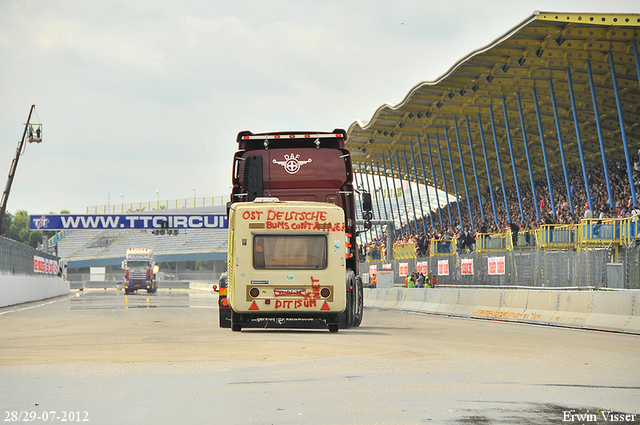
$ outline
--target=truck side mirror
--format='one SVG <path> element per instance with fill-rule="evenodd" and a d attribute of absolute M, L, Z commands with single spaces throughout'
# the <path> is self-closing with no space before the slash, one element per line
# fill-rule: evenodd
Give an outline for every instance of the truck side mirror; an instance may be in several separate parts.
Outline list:
<path fill-rule="evenodd" d="M 362 195 L 362 207 L 363 211 L 366 211 L 371 212 L 372 210 L 372 205 L 371 194 L 367 192 L 363 192 Z"/>
<path fill-rule="evenodd" d="M 371 219 L 373 218 L 372 209 L 372 205 L 371 194 L 367 192 L 362 192 L 362 207 L 363 213 L 364 227 L 367 229 L 371 228 Z"/>

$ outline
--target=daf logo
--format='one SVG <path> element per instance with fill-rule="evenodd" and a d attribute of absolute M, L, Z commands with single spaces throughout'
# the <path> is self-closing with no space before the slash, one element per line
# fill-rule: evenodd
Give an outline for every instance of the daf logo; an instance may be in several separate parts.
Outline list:
<path fill-rule="evenodd" d="M 42 217 L 38 219 L 34 219 L 34 223 L 37 229 L 42 229 L 40 228 L 46 227 L 50 220 L 43 215 Z"/>
<path fill-rule="evenodd" d="M 285 161 L 277 161 L 276 159 L 272 159 L 274 164 L 282 165 L 287 173 L 292 174 L 297 173 L 300 169 L 302 165 L 307 164 L 312 162 L 312 159 L 310 158 L 305 161 L 300 161 L 297 159 L 301 156 L 298 154 L 292 154 L 290 155 L 284 154 Z"/>

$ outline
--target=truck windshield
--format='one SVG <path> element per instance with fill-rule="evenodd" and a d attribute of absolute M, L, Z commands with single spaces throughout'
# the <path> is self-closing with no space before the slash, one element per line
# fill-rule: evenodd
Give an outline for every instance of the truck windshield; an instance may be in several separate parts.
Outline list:
<path fill-rule="evenodd" d="M 134 269 L 141 268 L 145 268 L 148 266 L 148 262 L 146 261 L 128 261 L 127 264 L 129 268 Z"/>
<path fill-rule="evenodd" d="M 253 263 L 254 269 L 325 269 L 327 266 L 327 238 L 323 235 L 254 235 L 253 252 Z"/>

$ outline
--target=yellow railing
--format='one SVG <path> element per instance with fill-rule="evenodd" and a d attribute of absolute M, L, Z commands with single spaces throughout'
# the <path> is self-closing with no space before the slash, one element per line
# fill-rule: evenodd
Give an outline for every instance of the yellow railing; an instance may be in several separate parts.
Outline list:
<path fill-rule="evenodd" d="M 384 246 L 379 246 L 379 247 L 367 250 L 367 261 L 377 261 L 384 260 L 386 259 L 385 248 Z"/>
<path fill-rule="evenodd" d="M 457 236 L 447 240 L 433 239 L 431 240 L 430 249 L 430 256 L 443 255 L 452 255 L 457 253 Z"/>
<path fill-rule="evenodd" d="M 578 237 L 578 242 L 581 247 L 605 247 L 613 245 L 622 245 L 624 239 L 629 239 L 631 219 L 585 219 L 580 222 Z M 627 229 L 626 233 L 623 229 Z"/>
<path fill-rule="evenodd" d="M 510 234 L 504 233 L 480 233 L 476 235 L 476 252 L 492 252 L 503 251 L 507 250 L 507 239 L 511 247 L 510 240 Z"/>
<path fill-rule="evenodd" d="M 393 251 L 394 259 L 402 259 L 415 258 L 415 243 L 408 243 L 405 244 L 394 246 Z"/>
<path fill-rule="evenodd" d="M 536 242 L 539 247 L 545 250 L 574 250 L 578 245 L 578 228 L 580 225 L 569 224 L 571 225 L 561 225 L 545 224 L 536 230 Z"/>
<path fill-rule="evenodd" d="M 168 209 L 176 209 L 200 207 L 219 206 L 224 206 L 229 197 L 221 196 L 213 196 L 209 197 L 189 198 L 170 200 L 163 200 L 134 203 L 125 203 L 109 205 L 95 206 L 86 207 L 86 214 L 112 214 L 136 212 L 146 212 L 163 210 Z"/>

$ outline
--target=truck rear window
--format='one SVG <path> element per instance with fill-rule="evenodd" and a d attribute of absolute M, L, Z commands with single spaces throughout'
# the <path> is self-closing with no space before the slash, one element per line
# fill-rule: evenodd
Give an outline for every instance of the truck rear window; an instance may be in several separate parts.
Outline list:
<path fill-rule="evenodd" d="M 255 269 L 325 269 L 327 266 L 327 238 L 323 235 L 255 235 L 253 241 L 253 265 Z"/>

